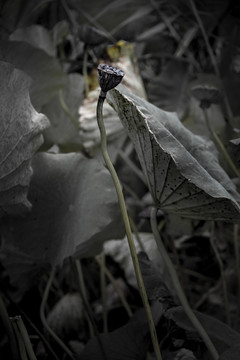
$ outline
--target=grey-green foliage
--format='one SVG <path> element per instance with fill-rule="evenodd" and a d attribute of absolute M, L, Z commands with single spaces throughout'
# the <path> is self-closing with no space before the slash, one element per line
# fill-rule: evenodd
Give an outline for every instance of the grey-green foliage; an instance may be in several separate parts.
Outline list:
<path fill-rule="evenodd" d="M 81 257 L 94 256 L 100 252 L 104 241 L 114 238 L 123 237 L 123 228 L 117 198 L 111 177 L 105 167 L 95 160 L 86 158 L 82 155 L 74 153 L 64 154 L 58 154 L 38 153 L 33 160 L 33 175 L 28 194 L 29 200 L 33 204 L 32 211 L 25 217 L 6 220 L 4 229 L 5 244 L 2 250 L 3 263 L 15 285 L 21 284 L 22 289 L 31 285 L 32 272 L 36 271 L 47 264 L 55 265 L 60 264 L 69 256 L 77 256 Z"/>
<path fill-rule="evenodd" d="M 29 97 L 30 78 L 24 73 L 5 62 L 0 62 L 0 76 L 1 80 L 0 97 L 0 193 L 0 217 L 7 214 L 15 214 L 24 210 L 24 208 L 30 208 L 31 204 L 27 199 L 28 188 L 32 174 L 31 161 L 32 157 L 44 140 L 40 133 L 48 126 L 48 120 L 44 115 L 36 112 L 31 103 Z"/>
<path fill-rule="evenodd" d="M 135 146 L 142 167 L 146 176 L 151 194 L 157 207 L 170 212 L 174 212 L 184 216 L 197 219 L 220 220 L 240 222 L 240 196 L 237 192 L 231 180 L 220 165 L 216 156 L 211 150 L 211 144 L 199 136 L 193 134 L 183 126 L 175 113 L 167 112 L 156 107 L 145 100 L 134 95 L 123 86 L 119 86 L 109 92 L 108 99 L 118 113 L 121 120 Z"/>
<path fill-rule="evenodd" d="M 36 109 L 40 109 L 42 105 L 48 103 L 51 98 L 58 93 L 58 91 L 66 85 L 66 74 L 63 72 L 57 59 L 50 56 L 42 50 L 32 46 L 27 43 L 19 41 L 0 41 L 0 60 L 8 62 L 27 73 L 32 79 L 30 91 L 31 102 Z"/>

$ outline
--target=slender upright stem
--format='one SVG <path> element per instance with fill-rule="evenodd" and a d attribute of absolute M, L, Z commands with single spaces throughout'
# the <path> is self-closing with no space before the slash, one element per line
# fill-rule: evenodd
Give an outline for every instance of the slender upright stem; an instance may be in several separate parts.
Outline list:
<path fill-rule="evenodd" d="M 71 352 L 68 348 L 56 334 L 49 326 L 45 316 L 45 308 L 47 301 L 50 289 L 52 285 L 53 280 L 55 275 L 56 269 L 57 268 L 53 267 L 48 280 L 44 293 L 42 301 L 40 307 L 40 316 L 42 323 L 43 324 L 45 328 L 53 338 L 58 344 L 72 360 L 74 360 L 74 358 Z"/>
<path fill-rule="evenodd" d="M 214 345 L 203 327 L 195 315 L 190 306 L 181 285 L 177 275 L 176 271 L 172 262 L 165 248 L 158 230 L 157 221 L 156 214 L 157 216 L 157 210 L 154 206 L 151 213 L 151 225 L 154 237 L 156 241 L 160 254 L 161 254 L 170 275 L 175 289 L 181 303 L 187 316 L 202 338 L 206 346 L 211 354 L 213 359 L 216 360 L 220 357 Z"/>
<path fill-rule="evenodd" d="M 10 350 L 12 355 L 12 359 L 15 360 L 19 360 L 18 348 L 16 340 L 13 329 L 12 328 L 11 323 L 9 319 L 8 313 L 1 295 L 0 293 L 0 318 L 5 329 L 6 334 L 7 334 L 10 347 Z"/>
<path fill-rule="evenodd" d="M 117 283 L 115 279 L 112 275 L 110 271 L 108 270 L 106 266 L 104 266 L 104 271 L 107 277 L 113 286 L 119 297 L 129 317 L 133 317 L 131 316 L 133 315 L 130 307 L 128 303 L 122 290 Z M 102 266 L 101 261 L 97 258 L 99 257 L 95 257 L 95 260 L 99 266 L 100 267 Z"/>
<path fill-rule="evenodd" d="M 88 305 L 87 307 L 85 306 L 86 317 L 88 324 L 90 336 L 92 339 L 95 335 L 94 331 L 94 327 L 91 320 L 93 320 L 91 316 L 89 316 L 90 308 L 88 301 L 87 293 L 85 283 L 82 268 L 81 261 L 80 259 L 76 259 L 75 261 L 76 273 L 78 279 L 78 283 L 80 291 L 79 291 L 83 301 L 84 305 L 87 303 Z"/>
<path fill-rule="evenodd" d="M 11 319 L 12 323 L 12 327 L 14 331 L 18 344 L 18 347 L 20 356 L 20 360 L 28 360 L 28 358 L 24 342 L 18 327 L 16 321 L 16 317 L 15 317 Z"/>
<path fill-rule="evenodd" d="M 18 318 L 17 316 L 16 323 L 23 340 L 25 347 L 27 353 L 30 360 L 37 360 L 36 356 L 33 350 L 32 346 L 27 330 L 21 317 L 20 315 Z"/>
<path fill-rule="evenodd" d="M 212 227 L 210 237 L 210 243 L 215 255 L 219 266 L 221 277 L 223 292 L 224 301 L 225 305 L 226 317 L 226 321 L 229 326 L 231 326 L 230 321 L 230 310 L 228 298 L 227 289 L 226 278 L 225 278 L 223 262 L 220 255 L 215 241 L 214 226 L 214 222 L 212 222 Z"/>
<path fill-rule="evenodd" d="M 154 350 L 157 360 L 161 360 L 162 359 L 160 351 L 155 327 L 150 306 L 148 300 L 139 264 L 135 246 L 133 239 L 127 211 L 125 202 L 120 182 L 114 167 L 109 156 L 107 149 L 107 141 L 106 132 L 103 120 L 103 115 L 102 110 L 105 97 L 101 96 L 101 93 L 98 100 L 97 109 L 97 120 L 100 132 L 101 138 L 101 148 L 104 160 L 109 171 L 112 177 L 116 190 L 123 220 L 125 228 L 129 246 L 137 281 L 139 290 L 146 313 L 147 317 Z"/>
<path fill-rule="evenodd" d="M 221 140 L 216 133 L 212 128 L 212 126 L 211 126 L 208 114 L 207 109 L 205 109 L 203 110 L 206 123 L 207 126 L 210 133 L 211 134 L 214 141 L 214 142 L 219 150 L 220 150 L 227 162 L 230 167 L 237 177 L 238 176 L 240 179 L 240 172 L 232 160 L 225 147 Z"/>

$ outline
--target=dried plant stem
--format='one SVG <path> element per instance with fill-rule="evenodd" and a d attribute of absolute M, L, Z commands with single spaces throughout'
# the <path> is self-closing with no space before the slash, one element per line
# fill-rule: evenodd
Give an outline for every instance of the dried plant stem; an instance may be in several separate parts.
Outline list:
<path fill-rule="evenodd" d="M 215 242 L 214 227 L 214 222 L 212 222 L 212 227 L 210 237 L 210 243 L 215 255 L 219 266 L 221 277 L 223 292 L 225 306 L 226 316 L 226 321 L 229 326 L 231 326 L 230 321 L 230 314 L 229 303 L 228 298 L 226 281 L 224 272 L 224 268 L 222 260 Z"/>
<path fill-rule="evenodd" d="M 28 360 L 28 358 L 24 342 L 19 330 L 19 329 L 16 323 L 16 318 L 13 318 L 11 319 L 12 323 L 12 327 L 13 329 L 17 340 L 18 346 L 20 357 L 21 360 Z"/>
<path fill-rule="evenodd" d="M 125 202 L 120 182 L 114 167 L 109 156 L 107 149 L 107 140 L 105 126 L 103 120 L 103 105 L 105 98 L 100 95 L 98 100 L 97 109 L 97 120 L 100 132 L 101 138 L 101 146 L 103 157 L 105 161 L 107 167 L 112 177 L 116 190 L 121 211 L 122 217 L 124 223 L 129 246 L 135 272 L 139 290 L 146 313 L 147 317 L 154 350 L 157 360 L 161 360 L 162 359 L 160 351 L 155 327 L 150 306 L 148 300 L 140 268 L 131 229 Z"/>
<path fill-rule="evenodd" d="M 216 133 L 212 128 L 209 120 L 208 113 L 207 109 L 203 109 L 205 119 L 208 129 L 211 134 L 214 141 L 214 142 L 219 150 L 220 150 L 227 162 L 230 167 L 235 174 L 236 176 L 240 178 L 240 172 L 237 168 L 233 162 L 224 145 Z"/>
<path fill-rule="evenodd" d="M 76 259 L 75 262 L 76 272 L 78 280 L 78 283 L 80 291 L 80 295 L 83 299 L 84 304 L 88 304 L 88 300 L 87 295 L 85 283 L 82 268 L 81 261 L 78 259 Z M 86 318 L 88 323 L 88 324 L 90 336 L 92 338 L 95 336 L 94 327 L 92 324 L 91 318 L 89 315 L 90 307 L 89 305 L 87 310 L 85 305 Z"/>
<path fill-rule="evenodd" d="M 190 306 L 181 285 L 177 275 L 176 271 L 172 262 L 165 248 L 158 230 L 157 221 L 157 208 L 153 207 L 151 214 L 151 225 L 152 229 L 158 248 L 168 270 L 172 280 L 175 289 L 181 303 L 187 316 L 202 338 L 206 346 L 211 354 L 213 359 L 216 360 L 220 357 L 214 345 L 203 327 L 195 315 Z"/>
<path fill-rule="evenodd" d="M 23 340 L 24 345 L 27 353 L 30 360 L 37 360 L 36 356 L 34 353 L 32 346 L 27 330 L 21 317 L 22 316 L 18 316 L 17 318 L 16 316 L 16 323 L 21 336 Z"/>
<path fill-rule="evenodd" d="M 133 317 L 131 316 L 133 315 L 130 307 L 124 295 L 124 294 L 118 285 L 115 279 L 112 275 L 110 271 L 108 270 L 106 266 L 104 266 L 104 269 L 103 269 L 107 277 L 113 286 L 115 290 L 119 296 L 120 299 L 129 317 Z M 99 266 L 100 267 L 102 266 L 101 261 L 97 258 L 99 257 L 95 257 L 95 260 Z"/>
<path fill-rule="evenodd" d="M 56 268 L 54 267 L 53 267 L 50 274 L 44 293 L 42 301 L 40 307 L 40 316 L 42 323 L 43 324 L 45 328 L 53 338 L 68 356 L 73 360 L 74 360 L 73 354 L 71 352 L 68 348 L 56 334 L 49 326 L 46 319 L 45 314 L 45 308 L 47 301 L 50 289 L 52 285 L 53 280 L 56 272 Z"/>
<path fill-rule="evenodd" d="M 18 348 L 16 340 L 8 314 L 3 300 L 1 294 L 0 295 L 0 318 L 4 327 L 6 334 L 7 334 L 10 347 L 10 350 L 12 355 L 12 359 L 15 360 L 19 360 Z"/>

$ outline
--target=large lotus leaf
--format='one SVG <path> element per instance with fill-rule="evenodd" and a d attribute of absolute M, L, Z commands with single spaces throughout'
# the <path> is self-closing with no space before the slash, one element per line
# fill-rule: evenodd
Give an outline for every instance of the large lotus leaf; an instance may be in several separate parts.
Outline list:
<path fill-rule="evenodd" d="M 84 78 L 79 74 L 69 74 L 67 77 L 67 84 L 63 91 L 58 93 L 50 102 L 42 107 L 42 111 L 47 115 L 50 121 L 51 125 L 44 133 L 45 143 L 49 146 L 55 144 L 59 145 L 63 149 L 69 151 L 78 149 L 82 147 L 82 140 L 79 135 L 78 118 L 78 109 L 83 99 L 84 93 Z"/>
<path fill-rule="evenodd" d="M 180 215 L 196 219 L 217 220 L 240 222 L 240 208 L 239 204 L 240 198 L 231 180 L 221 167 L 215 155 L 211 152 L 209 143 L 199 136 L 194 135 L 182 125 L 175 113 L 166 112 L 129 92 L 124 86 L 120 85 L 109 92 L 108 99 L 112 103 L 136 148 L 142 167 L 146 176 L 151 194 L 157 207 L 170 212 L 174 212 Z"/>
<path fill-rule="evenodd" d="M 104 241 L 114 238 L 122 238 L 124 229 L 121 220 L 120 211 L 114 186 L 110 175 L 104 167 L 95 160 L 86 158 L 79 154 L 72 153 L 66 154 L 58 154 L 38 153 L 33 160 L 33 176 L 29 190 L 29 199 L 33 205 L 32 210 L 24 219 L 10 219 L 6 222 L 4 230 L 5 244 L 2 253 L 9 255 L 2 261 L 12 279 L 12 283 L 17 283 L 19 277 L 27 275 L 31 269 L 31 259 L 35 266 L 47 263 L 53 265 L 60 264 L 66 258 L 70 256 L 86 257 L 95 255 L 100 252 Z M 27 266 L 24 273 L 12 273 L 13 263 L 19 262 L 19 252 Z"/>
<path fill-rule="evenodd" d="M 4 62 L 0 62 L 0 76 L 1 80 L 0 97 L 0 198 L 0 218 L 5 214 L 19 213 L 26 208 L 30 208 L 30 203 L 27 199 L 28 188 L 32 173 L 31 162 L 32 157 L 43 141 L 41 133 L 48 125 L 48 120 L 44 115 L 36 112 L 31 103 L 29 97 L 30 78 L 21 71 L 15 68 L 10 64 Z"/>
<path fill-rule="evenodd" d="M 49 56 L 43 50 L 33 47 L 25 42 L 15 41 L 0 41 L 0 60 L 7 61 L 28 74 L 32 79 L 30 90 L 30 95 L 33 105 L 38 109 L 44 104 L 48 103 L 51 98 L 58 93 L 58 91 L 64 87 L 66 83 L 66 74 L 64 74 L 57 59 Z"/>

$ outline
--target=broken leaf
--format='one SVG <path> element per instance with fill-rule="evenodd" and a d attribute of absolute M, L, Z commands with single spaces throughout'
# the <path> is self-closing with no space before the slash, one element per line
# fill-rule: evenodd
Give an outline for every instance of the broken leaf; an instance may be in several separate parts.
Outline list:
<path fill-rule="evenodd" d="M 0 217 L 6 214 L 13 214 L 21 212 L 25 208 L 30 208 L 30 203 L 27 199 L 28 188 L 32 174 L 31 161 L 32 157 L 43 142 L 43 138 L 40 133 L 48 126 L 48 119 L 42 114 L 37 113 L 30 102 L 29 95 L 30 78 L 20 70 L 14 68 L 12 65 L 5 62 L 0 62 L 0 76 L 1 80 L 0 99 L 0 106 L 1 110 L 0 119 Z"/>

